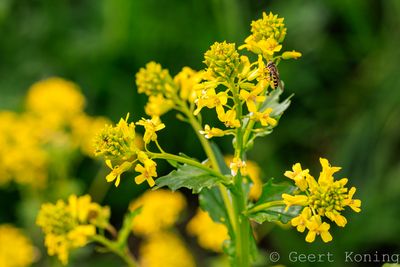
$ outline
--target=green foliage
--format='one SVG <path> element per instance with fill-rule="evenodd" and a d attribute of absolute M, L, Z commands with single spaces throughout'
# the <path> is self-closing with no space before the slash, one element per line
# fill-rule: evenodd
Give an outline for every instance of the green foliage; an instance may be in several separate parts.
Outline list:
<path fill-rule="evenodd" d="M 219 177 L 213 176 L 208 172 L 195 167 L 184 164 L 178 166 L 177 170 L 173 170 L 172 172 L 165 176 L 161 177 L 156 180 L 156 185 L 155 189 L 160 188 L 166 186 L 174 191 L 180 188 L 184 187 L 190 189 L 195 193 L 199 193 L 205 188 L 210 188 L 215 185 L 222 181 Z"/>
<path fill-rule="evenodd" d="M 288 222 L 299 214 L 301 207 L 297 206 L 293 206 L 286 210 L 285 209 L 286 205 L 282 205 L 276 206 L 275 205 L 263 209 L 254 213 L 250 213 L 249 218 L 260 224 L 266 221 L 270 222 L 279 221 L 283 223 L 287 223 Z M 262 194 L 260 198 L 257 202 L 252 208 L 256 208 L 261 205 L 274 201 L 282 199 L 282 193 L 292 194 L 297 188 L 287 183 L 274 183 L 274 179 L 272 177 L 268 182 L 263 185 L 263 189 Z"/>

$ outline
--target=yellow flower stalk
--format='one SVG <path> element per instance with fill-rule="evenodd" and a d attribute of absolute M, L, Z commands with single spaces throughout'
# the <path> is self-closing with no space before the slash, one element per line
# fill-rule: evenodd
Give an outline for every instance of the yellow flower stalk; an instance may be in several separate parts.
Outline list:
<path fill-rule="evenodd" d="M 27 267 L 32 265 L 36 260 L 38 255 L 36 249 L 33 245 L 31 240 L 23 233 L 23 231 L 11 225 L 7 224 L 0 224 L 0 266 L 5 267 Z"/>

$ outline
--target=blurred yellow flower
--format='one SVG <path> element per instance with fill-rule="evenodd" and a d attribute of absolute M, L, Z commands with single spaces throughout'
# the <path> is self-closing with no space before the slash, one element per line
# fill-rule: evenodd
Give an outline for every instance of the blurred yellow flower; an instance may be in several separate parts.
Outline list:
<path fill-rule="evenodd" d="M 90 237 L 96 235 L 96 226 L 102 228 L 107 227 L 109 216 L 109 209 L 92 202 L 90 196 L 87 195 L 80 197 L 71 194 L 67 203 L 62 200 L 58 200 L 56 204 L 46 203 L 42 205 L 35 223 L 41 227 L 45 235 L 45 244 L 48 250 L 48 255 L 57 255 L 60 261 L 65 265 L 68 263 L 69 251 L 75 248 L 83 247 L 90 241 Z"/>
<path fill-rule="evenodd" d="M 147 267 L 195 267 L 196 265 L 193 257 L 182 240 L 174 233 L 163 231 L 165 232 L 160 232 L 154 233 L 146 238 L 146 239 L 139 249 L 139 254 L 140 266 Z"/>
<path fill-rule="evenodd" d="M 179 95 L 182 100 L 186 100 L 190 102 L 190 103 L 194 102 L 194 101 L 196 97 L 195 86 L 199 84 L 202 79 L 203 72 L 201 71 L 197 72 L 189 67 L 185 67 L 174 77 L 174 81 L 177 86 L 179 90 Z"/>
<path fill-rule="evenodd" d="M 2 224 L 0 227 L 0 267 L 25 267 L 29 266 L 34 262 L 36 257 L 35 253 L 35 249 L 31 241 L 23 234 L 21 230 L 11 225 L 6 224 Z"/>
<path fill-rule="evenodd" d="M 155 95 L 161 93 L 165 94 L 174 90 L 171 84 L 172 82 L 172 78 L 167 70 L 162 68 L 161 65 L 155 62 L 150 62 L 146 64 L 145 68 L 141 68 L 136 75 L 136 84 L 138 88 L 138 93 L 144 93 L 147 95 Z"/>
<path fill-rule="evenodd" d="M 227 228 L 224 224 L 215 222 L 212 220 L 208 213 L 200 209 L 199 208 L 196 214 L 190 221 L 187 226 L 187 232 L 191 235 L 196 236 L 198 242 L 201 247 L 217 252 L 222 252 L 223 244 L 224 241 L 229 239 Z"/>
<path fill-rule="evenodd" d="M 59 78 L 54 77 L 37 82 L 31 86 L 28 92 L 26 100 L 26 110 L 35 114 L 47 122 L 50 128 L 56 128 L 63 124 L 63 123 L 72 121 L 76 116 L 82 113 L 85 105 L 85 99 L 77 85 L 69 81 Z"/>
<path fill-rule="evenodd" d="M 135 200 L 130 205 L 130 210 L 134 210 L 142 206 L 141 212 L 135 217 L 134 216 L 132 227 L 134 234 L 141 235 L 149 235 L 171 227 L 175 224 L 178 219 L 180 214 L 186 206 L 186 201 L 183 195 L 179 192 L 174 192 L 160 189 L 162 190 L 151 191 L 147 191 L 141 196 Z"/>
<path fill-rule="evenodd" d="M 154 116 L 158 117 L 166 113 L 174 107 L 174 102 L 171 100 L 167 99 L 160 93 L 161 94 L 153 95 L 149 96 L 149 98 L 147 103 L 145 107 L 145 113 L 149 116 Z"/>
<path fill-rule="evenodd" d="M 32 186 L 36 188 L 41 188 L 46 185 L 47 173 L 48 155 L 41 146 L 41 142 L 35 125 L 35 121 L 33 117 L 26 115 L 21 115 L 11 112 L 0 112 L 0 186 L 13 181 L 20 184 Z"/>

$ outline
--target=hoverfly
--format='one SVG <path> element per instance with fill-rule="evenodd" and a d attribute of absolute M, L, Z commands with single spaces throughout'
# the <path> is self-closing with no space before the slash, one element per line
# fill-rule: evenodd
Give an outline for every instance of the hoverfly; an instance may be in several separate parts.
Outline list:
<path fill-rule="evenodd" d="M 266 68 L 269 70 L 270 77 L 272 81 L 271 87 L 274 89 L 277 89 L 279 86 L 283 91 L 283 87 L 280 78 L 278 70 L 274 62 L 273 61 L 269 61 L 267 64 Z"/>

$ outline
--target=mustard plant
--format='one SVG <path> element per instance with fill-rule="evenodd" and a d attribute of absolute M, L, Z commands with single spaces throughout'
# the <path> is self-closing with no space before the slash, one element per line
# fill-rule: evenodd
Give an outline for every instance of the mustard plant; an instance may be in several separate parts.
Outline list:
<path fill-rule="evenodd" d="M 342 213 L 347 206 L 356 212 L 360 211 L 361 201 L 353 198 L 356 189 L 345 187 L 349 179 L 345 178 L 335 181 L 333 175 L 341 169 L 331 166 L 327 159 L 320 158 L 322 169 L 317 180 L 313 177 L 308 169 L 303 169 L 299 163 L 294 164 L 291 171 L 283 173 L 293 183 L 278 183 L 271 179 L 261 186 L 261 180 L 253 176 L 247 154 L 256 140 L 272 133 L 290 104 L 290 97 L 284 100 L 280 99 L 284 89 L 284 83 L 279 75 L 278 66 L 285 61 L 301 57 L 301 53 L 296 51 L 282 51 L 287 30 L 283 19 L 273 14 L 264 13 L 262 18 L 251 23 L 251 33 L 238 48 L 232 42 L 215 42 L 204 55 L 205 69 L 196 71 L 186 66 L 174 77 L 158 63 L 150 62 L 136 74 L 137 91 L 148 96 L 145 112 L 149 117 L 130 123 L 129 114 L 115 125 L 107 125 L 95 138 L 95 155 L 103 158 L 110 171 L 105 180 L 118 186 L 124 172 L 133 171 L 138 173 L 134 179 L 136 184 L 146 183 L 154 189 L 167 187 L 174 191 L 183 187 L 190 189 L 195 194 L 199 194 L 200 210 L 187 227 L 189 233 L 198 237 L 201 246 L 217 251 L 223 251 L 229 258 L 232 267 L 249 267 L 256 260 L 258 251 L 251 223 L 278 222 L 289 223 L 300 232 L 308 231 L 305 240 L 312 243 L 319 235 L 325 243 L 331 241 L 330 224 L 335 223 L 341 228 L 348 222 Z M 131 266 L 138 266 L 142 261 L 138 261 L 127 250 L 126 240 L 130 230 L 140 233 L 152 232 L 151 228 L 160 228 L 163 221 L 173 224 L 177 215 L 184 205 L 179 200 L 170 202 L 179 209 L 175 212 L 167 207 L 160 215 L 165 217 L 151 220 L 150 211 L 158 209 L 157 204 L 151 204 L 139 221 L 150 222 L 135 225 L 135 217 L 140 215 L 140 204 L 132 204 L 116 242 L 96 233 L 96 227 L 85 217 L 83 221 L 71 216 L 68 229 L 64 228 L 68 236 L 80 237 L 70 232 L 81 228 L 82 243 L 69 241 L 68 246 L 78 246 L 91 239 L 99 242 L 120 256 Z M 158 141 L 158 135 L 162 134 L 166 126 L 161 119 L 164 114 L 173 110 L 177 113 L 177 118 L 192 128 L 206 154 L 206 158 L 199 160 L 182 153 L 178 154 L 169 153 Z M 233 155 L 225 159 L 214 140 L 218 137 L 231 138 Z M 157 164 L 158 160 L 165 160 L 175 169 L 167 175 L 157 178 Z M 201 236 L 201 231 L 206 231 L 203 226 L 212 224 L 218 235 L 219 242 L 213 237 Z M 202 111 L 210 109 L 217 119 L 215 125 L 203 120 Z M 47 222 L 43 214 L 38 216 L 38 223 L 48 232 Z M 139 145 L 137 127 L 144 128 L 143 146 Z M 55 212 L 66 205 L 57 203 L 51 216 L 59 216 Z M 144 251 L 158 246 L 150 246 L 150 240 Z M 52 251 L 59 254 L 65 263 L 65 255 Z M 51 207 L 43 207 L 43 213 Z M 102 227 L 107 228 L 106 222 Z"/>

